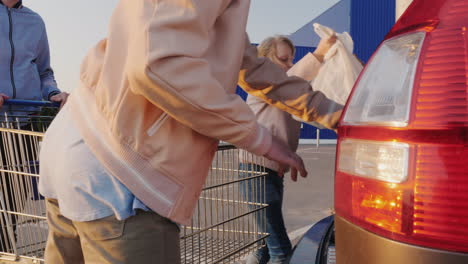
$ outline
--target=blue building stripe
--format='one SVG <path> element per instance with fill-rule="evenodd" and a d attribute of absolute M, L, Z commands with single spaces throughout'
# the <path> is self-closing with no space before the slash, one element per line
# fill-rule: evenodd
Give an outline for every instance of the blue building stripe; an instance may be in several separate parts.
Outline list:
<path fill-rule="evenodd" d="M 353 37 L 355 44 L 355 53 L 362 61 L 367 62 L 378 46 L 395 23 L 396 9 L 396 0 L 352 0 L 351 5 L 351 36 Z"/>

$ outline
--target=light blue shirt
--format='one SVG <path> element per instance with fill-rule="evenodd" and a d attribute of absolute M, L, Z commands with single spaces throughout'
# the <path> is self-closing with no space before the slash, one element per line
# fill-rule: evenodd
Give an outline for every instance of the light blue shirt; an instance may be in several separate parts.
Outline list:
<path fill-rule="evenodd" d="M 66 105 L 60 112 L 49 128 L 41 145 L 40 162 L 40 173 L 39 190 L 44 197 L 58 200 L 61 214 L 73 221 L 90 221 L 100 219 L 114 214 L 118 220 L 123 220 L 135 214 L 137 209 L 150 210 L 138 199 L 115 177 L 109 174 L 84 142 L 73 121 Z"/>

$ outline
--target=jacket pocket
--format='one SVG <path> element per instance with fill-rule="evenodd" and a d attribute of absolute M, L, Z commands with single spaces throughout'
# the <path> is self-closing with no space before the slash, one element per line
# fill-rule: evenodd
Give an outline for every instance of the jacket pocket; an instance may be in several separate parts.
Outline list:
<path fill-rule="evenodd" d="M 152 136 L 157 132 L 164 123 L 169 117 L 170 116 L 166 113 L 163 113 L 154 124 L 150 126 L 146 133 L 147 133 L 147 135 L 151 137 Z"/>

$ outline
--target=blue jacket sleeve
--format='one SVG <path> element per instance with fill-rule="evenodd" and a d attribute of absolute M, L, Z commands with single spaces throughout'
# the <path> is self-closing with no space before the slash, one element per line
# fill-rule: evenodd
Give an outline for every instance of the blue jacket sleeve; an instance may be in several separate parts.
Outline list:
<path fill-rule="evenodd" d="M 47 34 L 45 28 L 44 29 L 41 38 L 38 45 L 37 64 L 41 82 L 42 95 L 44 100 L 49 100 L 50 96 L 60 93 L 55 80 L 54 73 L 50 65 L 50 54 L 48 41 Z"/>

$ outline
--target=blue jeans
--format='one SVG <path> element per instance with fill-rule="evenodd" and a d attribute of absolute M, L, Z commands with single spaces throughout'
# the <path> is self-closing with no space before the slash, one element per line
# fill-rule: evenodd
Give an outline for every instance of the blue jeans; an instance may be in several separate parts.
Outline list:
<path fill-rule="evenodd" d="M 255 252 L 255 255 L 259 264 L 267 264 L 265 263 L 279 264 L 286 263 L 289 256 L 292 251 L 292 247 L 284 223 L 282 211 L 282 206 L 284 189 L 283 178 L 279 177 L 277 172 L 255 164 L 247 164 L 242 163 L 238 166 L 242 170 L 253 171 L 264 171 L 268 174 L 265 179 L 265 186 L 261 186 L 262 179 L 258 178 L 243 182 L 241 186 L 244 193 L 249 201 L 261 201 L 264 194 L 265 196 L 265 202 L 269 205 L 266 209 L 266 219 L 258 219 L 257 217 L 257 223 L 261 232 L 266 232 L 270 234 L 266 239 L 266 245 Z M 242 178 L 253 176 L 246 171 L 240 174 Z M 263 220 L 266 222 L 266 231 L 261 224 Z M 257 198 L 252 196 L 256 194 Z"/>

